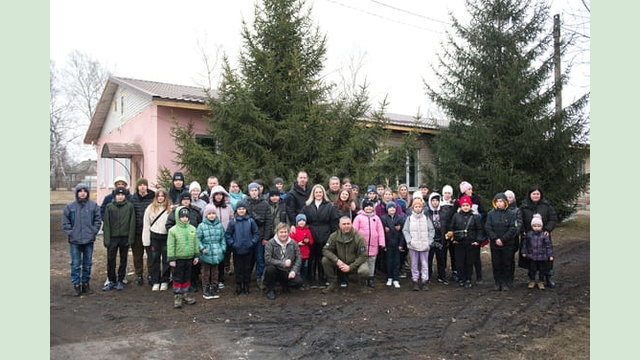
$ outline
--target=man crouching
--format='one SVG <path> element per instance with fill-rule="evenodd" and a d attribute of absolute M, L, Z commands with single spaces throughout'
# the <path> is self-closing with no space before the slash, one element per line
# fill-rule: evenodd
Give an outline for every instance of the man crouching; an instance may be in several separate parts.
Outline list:
<path fill-rule="evenodd" d="M 275 300 L 275 286 L 277 281 L 281 282 L 284 293 L 289 293 L 289 287 L 299 287 L 303 284 L 299 273 L 302 261 L 299 247 L 297 243 L 289 237 L 289 226 L 284 223 L 279 223 L 276 227 L 276 235 L 267 242 L 264 253 L 266 266 L 264 276 L 264 282 L 266 289 L 266 298 L 270 300 Z"/>
<path fill-rule="evenodd" d="M 366 262 L 367 256 L 367 250 L 364 239 L 358 232 L 353 229 L 351 220 L 349 216 L 344 216 L 339 219 L 339 225 L 340 229 L 330 235 L 327 242 L 322 251 L 323 255 L 322 264 L 324 271 L 328 278 L 330 285 L 321 292 L 326 293 L 334 291 L 339 287 L 337 282 L 336 269 L 345 275 L 351 273 L 356 273 L 360 279 L 360 283 L 364 284 L 369 275 L 369 270 Z"/>

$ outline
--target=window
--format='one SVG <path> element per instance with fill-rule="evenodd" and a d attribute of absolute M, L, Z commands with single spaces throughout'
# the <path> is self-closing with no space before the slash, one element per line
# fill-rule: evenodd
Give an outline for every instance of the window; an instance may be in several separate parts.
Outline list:
<path fill-rule="evenodd" d="M 120 99 L 120 104 L 121 106 L 120 110 L 121 116 L 124 112 L 124 96 L 121 96 Z"/>
<path fill-rule="evenodd" d="M 215 139 L 212 135 L 196 135 L 196 142 L 209 150 L 213 153 L 218 154 L 220 153 L 220 143 L 217 141 Z"/>
<path fill-rule="evenodd" d="M 406 184 L 411 188 L 416 188 L 420 185 L 418 184 L 419 180 L 419 149 L 413 154 L 407 156 L 406 167 Z"/>

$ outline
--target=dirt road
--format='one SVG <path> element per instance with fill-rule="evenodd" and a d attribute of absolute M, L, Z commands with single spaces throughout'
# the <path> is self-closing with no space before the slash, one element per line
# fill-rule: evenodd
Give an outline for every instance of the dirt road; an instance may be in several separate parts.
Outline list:
<path fill-rule="evenodd" d="M 430 291 L 412 292 L 406 279 L 399 290 L 384 286 L 379 277 L 375 291 L 362 295 L 357 284 L 327 296 L 315 289 L 305 292 L 295 291 L 270 302 L 253 290 L 250 295 L 233 295 L 233 280 L 219 299 L 206 301 L 197 293 L 198 304 L 178 310 L 172 309 L 173 299 L 171 292 L 151 292 L 149 287 L 130 284 L 122 291 L 101 292 L 99 288 L 106 276 L 105 251 L 100 238 L 95 247 L 92 285 L 96 290 L 95 294 L 78 298 L 72 296 L 69 274 L 67 241 L 60 229 L 61 205 L 51 205 L 50 355 L 52 359 L 315 359 L 539 359 L 587 359 L 589 355 L 589 304 L 590 294 L 589 271 L 589 216 L 583 215 L 558 227 L 553 235 L 557 259 L 555 266 L 558 286 L 554 289 L 532 291 L 525 288 L 526 276 L 524 269 L 516 269 L 517 286 L 509 292 L 493 291 L 489 250 L 482 254 L 485 283 L 470 289 L 433 284 Z"/>

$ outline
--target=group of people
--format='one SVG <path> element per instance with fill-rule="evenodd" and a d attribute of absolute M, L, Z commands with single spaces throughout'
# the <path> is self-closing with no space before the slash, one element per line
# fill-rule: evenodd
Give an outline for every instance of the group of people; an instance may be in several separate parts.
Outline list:
<path fill-rule="evenodd" d="M 107 277 L 102 291 L 125 289 L 128 248 L 132 249 L 136 285 L 145 285 L 143 259 L 147 255 L 147 282 L 152 291 L 167 291 L 171 285 L 176 309 L 196 302 L 194 295 L 201 287 L 204 299 L 217 299 L 225 285 L 225 275 L 235 275 L 235 294 L 250 293 L 252 278 L 268 300 L 276 299 L 276 285 L 280 284 L 284 294 L 294 287 L 304 290 L 321 287 L 324 294 L 348 286 L 356 277 L 365 293 L 375 286 L 376 269 L 385 274 L 387 287 L 401 288 L 400 281 L 409 269 L 413 291 L 428 290 L 434 272 L 439 283 L 446 285 L 453 281 L 466 288 L 471 288 L 474 269 L 476 285 L 483 282 L 479 248 L 490 245 L 495 290 L 507 291 L 513 286 L 516 258 L 519 266 L 528 268 L 529 288 L 553 287 L 552 268 L 554 257 L 550 234 L 557 221 L 554 209 L 544 198 L 540 187 L 531 188 L 521 206 L 517 206 L 515 194 L 508 190 L 494 195 L 492 211 L 486 211 L 480 198 L 467 181 L 459 183 L 460 194 L 454 198 L 452 185 L 444 185 L 441 195 L 423 184 L 412 194 L 404 183 L 394 191 L 382 185 L 369 185 L 364 194 L 347 178 L 330 177 L 327 190 L 322 184 L 310 186 L 307 173 L 301 170 L 289 191 L 284 190 L 284 179 L 276 178 L 269 190 L 262 181 L 256 180 L 247 186 L 248 194 L 243 194 L 237 181 L 230 181 L 228 192 L 214 175 L 208 178 L 205 191 L 196 180 L 187 186 L 182 172 L 174 172 L 170 189 L 151 190 L 146 179 L 137 180 L 134 194 L 129 193 L 127 180 L 121 177 L 114 179 L 114 189 L 99 206 L 89 198 L 89 188 L 83 183 L 75 187 L 75 200 L 64 208 L 62 223 L 70 244 L 71 279 L 75 296 L 93 293 L 90 286 L 93 244 L 101 227 L 107 254 Z M 447 275 L 447 261 L 452 271 Z"/>

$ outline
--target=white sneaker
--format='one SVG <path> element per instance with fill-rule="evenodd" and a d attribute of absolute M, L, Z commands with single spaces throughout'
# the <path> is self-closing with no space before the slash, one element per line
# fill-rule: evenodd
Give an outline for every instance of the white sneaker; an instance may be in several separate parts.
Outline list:
<path fill-rule="evenodd" d="M 386 286 L 391 286 L 392 284 L 392 278 L 388 278 L 386 284 Z"/>
<path fill-rule="evenodd" d="M 162 283 L 160 286 L 160 290 L 162 291 L 166 291 L 168 288 L 168 283 Z"/>
<path fill-rule="evenodd" d="M 395 280 L 397 281 L 393 281 L 393 286 L 396 288 L 400 288 L 400 286 L 399 281 Z"/>
<path fill-rule="evenodd" d="M 218 288 L 220 289 L 224 289 L 225 287 L 224 283 L 220 282 L 219 284 L 218 282 Z"/>
<path fill-rule="evenodd" d="M 160 289 L 160 284 L 156 283 L 157 284 L 153 284 L 152 291 L 159 291 Z"/>

